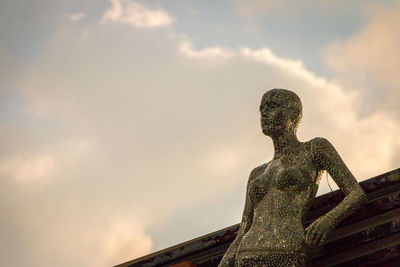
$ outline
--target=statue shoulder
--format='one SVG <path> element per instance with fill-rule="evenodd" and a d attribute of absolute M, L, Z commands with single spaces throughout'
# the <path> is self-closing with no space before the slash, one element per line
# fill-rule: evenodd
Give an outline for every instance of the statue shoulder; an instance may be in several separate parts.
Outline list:
<path fill-rule="evenodd" d="M 251 172 L 249 178 L 249 182 L 262 174 L 263 174 L 263 173 L 267 167 L 269 163 L 270 162 L 268 162 L 254 168 Z"/>
<path fill-rule="evenodd" d="M 311 146 L 311 150 L 314 155 L 317 155 L 321 153 L 334 151 L 335 149 L 331 143 L 325 138 L 321 137 L 316 137 L 310 141 Z"/>

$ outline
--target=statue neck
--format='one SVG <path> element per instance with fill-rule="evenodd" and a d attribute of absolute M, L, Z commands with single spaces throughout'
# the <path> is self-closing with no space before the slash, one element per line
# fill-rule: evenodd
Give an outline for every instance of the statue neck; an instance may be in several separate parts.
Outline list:
<path fill-rule="evenodd" d="M 284 155 L 286 155 L 290 153 L 297 147 L 301 144 L 296 135 L 294 132 L 286 132 L 281 135 L 274 137 L 272 137 L 273 141 L 274 149 L 274 158 L 278 158 Z"/>

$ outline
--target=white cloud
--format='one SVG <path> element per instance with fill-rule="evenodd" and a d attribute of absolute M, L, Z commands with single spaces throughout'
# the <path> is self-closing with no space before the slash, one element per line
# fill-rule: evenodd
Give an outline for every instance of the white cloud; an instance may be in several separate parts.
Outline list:
<path fill-rule="evenodd" d="M 38 155 L 40 156 L 26 157 L 20 157 L 8 158 L 2 162 L 0 162 L 0 175 L 5 175 L 13 177 L 17 182 L 22 184 L 35 182 L 41 179 L 46 178 L 54 174 L 57 169 L 56 164 L 55 158 L 51 155 Z"/>
<path fill-rule="evenodd" d="M 77 22 L 85 18 L 86 16 L 87 15 L 83 12 L 77 12 L 79 13 L 74 13 L 69 15 L 69 19 L 73 22 Z"/>
<path fill-rule="evenodd" d="M 230 58 L 235 55 L 231 49 L 229 49 L 217 46 L 211 47 L 207 47 L 201 50 L 195 50 L 195 49 L 190 41 L 186 40 L 180 43 L 180 50 L 185 56 L 196 59 L 226 59 Z"/>
<path fill-rule="evenodd" d="M 360 90 L 365 98 L 364 102 L 369 103 L 364 107 L 367 109 L 393 109 L 400 115 L 400 109 L 398 104 L 400 97 L 400 75 L 397 73 L 400 68 L 400 53 L 399 49 L 400 45 L 400 1 L 396 1 L 394 5 L 390 7 L 384 8 L 377 4 L 370 4 L 365 8 L 365 12 L 368 18 L 366 25 L 362 30 L 347 39 L 335 41 L 329 45 L 325 52 L 325 58 L 328 66 L 336 72 L 336 77 L 345 87 L 356 88 Z"/>
<path fill-rule="evenodd" d="M 271 49 L 265 48 L 257 50 L 252 50 L 248 48 L 241 48 L 241 54 L 256 61 L 262 62 L 268 64 L 274 65 L 282 70 L 313 84 L 316 86 L 329 88 L 329 90 L 339 93 L 341 90 L 338 85 L 337 85 L 332 82 L 328 82 L 324 77 L 318 77 L 313 73 L 305 68 L 304 64 L 299 60 L 295 60 L 283 58 L 279 57 L 272 53 Z M 345 96 L 342 97 L 348 97 L 347 95 Z"/>
<path fill-rule="evenodd" d="M 173 22 L 173 18 L 165 11 L 161 9 L 151 9 L 139 3 L 129 0 L 111 0 L 112 6 L 109 10 L 105 11 L 101 23 L 112 22 L 117 22 L 131 25 L 131 26 L 139 28 L 152 28 L 169 26 Z"/>
<path fill-rule="evenodd" d="M 101 253 L 99 255 L 105 260 L 100 264 L 105 265 L 114 265 L 143 256 L 151 252 L 153 244 L 151 237 L 146 233 L 142 226 L 137 222 L 131 220 L 127 221 L 118 220 L 113 222 L 105 232 L 101 234 L 99 240 L 95 241 L 100 244 L 100 249 Z"/>

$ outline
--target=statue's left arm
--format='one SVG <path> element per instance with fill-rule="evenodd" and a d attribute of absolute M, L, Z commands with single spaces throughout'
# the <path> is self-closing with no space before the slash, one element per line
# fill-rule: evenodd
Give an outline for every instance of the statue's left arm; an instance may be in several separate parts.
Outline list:
<path fill-rule="evenodd" d="M 318 244 L 324 241 L 327 236 L 343 219 L 352 214 L 362 206 L 367 200 L 366 194 L 345 164 L 335 149 L 329 141 L 323 138 L 316 138 L 312 140 L 312 149 L 314 161 L 319 165 L 320 170 L 326 170 L 330 175 L 342 191 L 347 196 L 333 209 L 313 222 L 306 230 L 306 235 L 305 239 L 307 244 Z"/>

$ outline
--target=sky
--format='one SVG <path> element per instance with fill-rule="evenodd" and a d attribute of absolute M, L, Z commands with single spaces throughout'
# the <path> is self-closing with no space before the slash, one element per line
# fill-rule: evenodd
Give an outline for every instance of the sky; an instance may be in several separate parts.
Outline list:
<path fill-rule="evenodd" d="M 400 51 L 400 1 L 237 0 L 209 1 L 175 0 L 27 1 L 1 0 L 0 8 L 0 266 L 108 266 L 115 265 L 238 223 L 242 213 L 248 176 L 253 168 L 269 161 L 273 154 L 272 142 L 260 130 L 258 109 L 262 94 L 271 88 L 287 88 L 297 93 L 303 102 L 303 118 L 298 133 L 299 141 L 307 141 L 318 136 L 328 138 L 359 182 L 400 167 L 400 105 Z M 319 195 L 330 191 L 325 175 L 318 191 Z M 329 184 L 335 189 L 334 181 L 329 177 Z"/>

